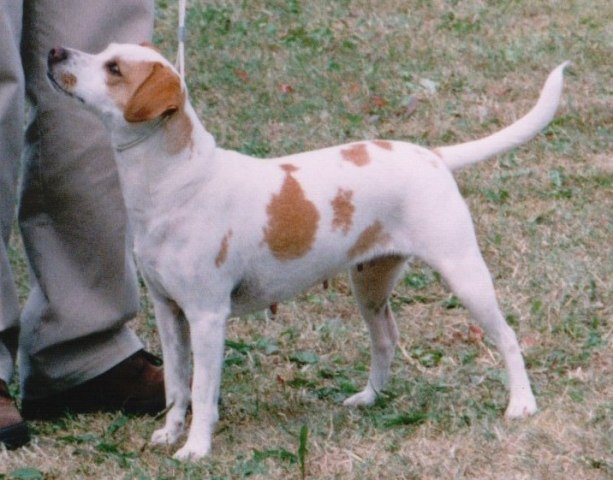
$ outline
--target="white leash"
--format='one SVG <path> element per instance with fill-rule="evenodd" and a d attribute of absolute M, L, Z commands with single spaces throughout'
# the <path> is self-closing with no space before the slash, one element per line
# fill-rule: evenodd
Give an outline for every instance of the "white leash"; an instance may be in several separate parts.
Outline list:
<path fill-rule="evenodd" d="M 185 57 L 184 59 L 186 32 L 185 22 L 186 8 L 186 0 L 179 0 L 179 23 L 177 32 L 178 40 L 177 65 L 178 70 L 182 80 L 184 80 L 185 76 Z"/>

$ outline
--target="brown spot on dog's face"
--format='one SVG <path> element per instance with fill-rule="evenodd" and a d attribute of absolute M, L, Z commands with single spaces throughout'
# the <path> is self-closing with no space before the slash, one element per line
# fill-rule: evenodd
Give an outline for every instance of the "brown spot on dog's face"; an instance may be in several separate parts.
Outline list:
<path fill-rule="evenodd" d="M 69 90 L 74 87 L 77 83 L 77 77 L 70 73 L 66 73 L 66 72 L 61 74 L 61 80 L 60 80 L 63 86 L 68 90 Z"/>
<path fill-rule="evenodd" d="M 383 149 L 386 150 L 390 151 L 393 149 L 393 145 L 391 142 L 382 140 L 376 140 L 372 142 L 372 143 L 378 147 Z"/>
<path fill-rule="evenodd" d="M 336 196 L 331 202 L 334 214 L 332 225 L 332 231 L 340 230 L 346 235 L 349 231 L 353 223 L 353 216 L 355 208 L 352 202 L 353 191 L 345 190 L 339 188 Z"/>
<path fill-rule="evenodd" d="M 352 259 L 368 252 L 369 250 L 378 245 L 384 244 L 390 240 L 390 235 L 385 231 L 381 222 L 377 220 L 362 232 L 353 246 L 348 252 L 349 258 Z"/>
<path fill-rule="evenodd" d="M 268 223 L 264 230 L 264 240 L 270 249 L 275 258 L 285 261 L 299 258 L 305 255 L 311 249 L 317 231 L 320 215 L 314 204 L 307 199 L 300 184 L 292 175 L 298 168 L 290 164 L 285 164 L 280 167 L 287 173 L 280 192 L 272 195 L 271 199 L 267 207 Z"/>
<path fill-rule="evenodd" d="M 219 251 L 215 259 L 215 264 L 218 269 L 224 264 L 227 259 L 229 246 L 229 242 L 233 234 L 231 228 L 224 236 L 221 243 Z"/>
<path fill-rule="evenodd" d="M 341 150 L 341 154 L 344 160 L 348 161 L 360 167 L 367 165 L 371 161 L 365 144 L 356 144 Z"/>

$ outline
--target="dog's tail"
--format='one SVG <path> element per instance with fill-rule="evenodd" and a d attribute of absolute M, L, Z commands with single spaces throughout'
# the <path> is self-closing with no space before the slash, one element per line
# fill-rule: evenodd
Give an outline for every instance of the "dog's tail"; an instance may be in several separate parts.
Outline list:
<path fill-rule="evenodd" d="M 525 143 L 531 139 L 551 121 L 557 109 L 562 91 L 563 83 L 563 71 L 570 62 L 567 61 L 558 66 L 549 74 L 536 104 L 527 114 L 511 125 L 487 137 L 477 140 L 455 145 L 435 148 L 434 152 L 441 157 L 451 171 L 456 170 L 471 164 L 482 161 L 494 155 L 502 153 Z"/>

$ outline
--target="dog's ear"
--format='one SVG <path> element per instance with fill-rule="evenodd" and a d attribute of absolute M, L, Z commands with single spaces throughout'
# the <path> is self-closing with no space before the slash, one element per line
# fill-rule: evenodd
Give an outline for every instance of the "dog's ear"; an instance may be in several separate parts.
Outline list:
<path fill-rule="evenodd" d="M 136 90 L 128 102 L 125 108 L 124 115 L 125 120 L 132 123 L 152 120 L 163 115 L 168 115 L 173 113 L 181 107 L 184 101 L 184 96 L 181 90 L 181 83 L 179 77 L 170 68 L 158 63 L 153 64 L 151 73 L 141 84 Z"/>

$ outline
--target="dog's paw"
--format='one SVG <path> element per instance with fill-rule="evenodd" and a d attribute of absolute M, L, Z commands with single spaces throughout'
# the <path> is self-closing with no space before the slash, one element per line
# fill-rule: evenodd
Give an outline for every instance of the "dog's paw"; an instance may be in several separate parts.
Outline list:
<path fill-rule="evenodd" d="M 207 445 L 205 444 L 194 445 L 194 441 L 190 443 L 189 440 L 184 446 L 175 453 L 173 457 L 177 460 L 184 461 L 196 461 L 205 457 L 210 453 L 210 444 Z"/>
<path fill-rule="evenodd" d="M 375 402 L 377 394 L 372 388 L 368 387 L 363 391 L 348 398 L 343 402 L 343 405 L 349 407 L 358 407 L 369 406 Z"/>
<path fill-rule="evenodd" d="M 537 410 L 537 406 L 536 401 L 531 392 L 529 395 L 525 395 L 520 398 L 511 399 L 505 413 L 505 418 L 510 419 L 516 419 L 526 417 L 534 414 Z"/>
<path fill-rule="evenodd" d="M 176 443 L 182 434 L 184 429 L 180 426 L 176 426 L 170 427 L 166 426 L 162 428 L 155 431 L 152 435 L 151 439 L 151 443 L 155 445 L 172 445 Z"/>

